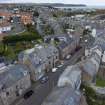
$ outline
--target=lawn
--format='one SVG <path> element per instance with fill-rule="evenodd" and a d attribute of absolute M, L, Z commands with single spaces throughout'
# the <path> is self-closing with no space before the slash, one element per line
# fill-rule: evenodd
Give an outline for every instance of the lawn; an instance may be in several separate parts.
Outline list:
<path fill-rule="evenodd" d="M 105 87 L 105 80 L 101 79 L 103 78 L 97 77 L 96 80 L 96 86 L 103 87 Z"/>
<path fill-rule="evenodd" d="M 22 35 L 40 35 L 36 32 L 32 32 L 26 31 L 22 33 L 19 34 Z"/>

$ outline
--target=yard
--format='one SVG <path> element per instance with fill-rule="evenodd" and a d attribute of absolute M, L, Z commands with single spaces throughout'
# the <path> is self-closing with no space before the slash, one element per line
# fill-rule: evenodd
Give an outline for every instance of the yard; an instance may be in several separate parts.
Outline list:
<path fill-rule="evenodd" d="M 13 35 L 5 36 L 0 44 L 0 56 L 3 56 L 7 58 L 8 59 L 12 60 L 16 60 L 18 56 L 19 53 L 24 50 L 34 47 L 35 44 L 42 43 L 43 41 L 43 39 L 42 38 L 34 28 L 33 26 L 28 25 L 27 28 L 28 29 L 24 32 L 17 35 Z"/>
<path fill-rule="evenodd" d="M 105 101 L 104 98 L 99 98 L 99 96 L 97 96 L 96 92 L 90 87 L 86 85 L 83 85 L 82 83 L 81 88 L 82 92 L 83 90 L 85 97 L 86 95 L 86 100 L 88 105 L 105 105 Z"/>
<path fill-rule="evenodd" d="M 96 86 L 103 87 L 105 87 L 105 80 L 104 80 L 100 77 L 97 76 L 96 81 Z"/>

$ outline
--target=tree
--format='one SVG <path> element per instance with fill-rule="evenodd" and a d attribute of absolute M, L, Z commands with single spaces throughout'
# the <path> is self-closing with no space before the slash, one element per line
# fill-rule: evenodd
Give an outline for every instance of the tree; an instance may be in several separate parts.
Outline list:
<path fill-rule="evenodd" d="M 90 34 L 91 32 L 92 31 L 88 29 L 84 29 L 83 34 L 84 35 Z"/>
<path fill-rule="evenodd" d="M 38 17 L 39 15 L 40 14 L 36 11 L 34 11 L 33 16 Z"/>
<path fill-rule="evenodd" d="M 44 30 L 46 35 L 49 35 L 54 34 L 54 30 L 52 29 L 50 25 L 48 25 L 44 28 L 46 29 Z"/>
<path fill-rule="evenodd" d="M 3 39 L 3 43 L 6 44 L 11 43 L 15 43 L 25 41 L 30 41 L 34 40 L 41 39 L 41 36 L 40 36 L 36 34 L 32 34 L 31 36 L 31 32 L 29 35 L 17 35 L 9 36 L 5 36 Z"/>
<path fill-rule="evenodd" d="M 13 51 L 12 47 L 8 46 L 4 53 L 4 56 L 8 59 L 10 60 L 14 60 L 16 56 L 14 50 Z"/>
<path fill-rule="evenodd" d="M 53 12 L 53 17 L 57 17 L 58 16 L 54 13 Z"/>
<path fill-rule="evenodd" d="M 0 43 L 0 55 L 2 55 L 4 51 L 4 44 L 2 43 Z"/>

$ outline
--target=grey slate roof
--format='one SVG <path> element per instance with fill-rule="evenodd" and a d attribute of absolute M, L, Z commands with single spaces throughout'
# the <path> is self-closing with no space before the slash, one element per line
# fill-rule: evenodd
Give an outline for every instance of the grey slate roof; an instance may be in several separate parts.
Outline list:
<path fill-rule="evenodd" d="M 76 65 L 72 65 L 74 66 L 68 66 L 64 71 L 59 78 L 58 82 L 58 86 L 63 86 L 70 84 L 68 85 L 74 86 L 74 84 L 76 84 L 78 80 L 79 79 L 81 79 L 81 71 L 79 67 Z M 68 83 L 69 84 L 67 84 L 67 83 Z M 80 78 L 79 78 L 79 77 L 80 77 Z"/>
<path fill-rule="evenodd" d="M 96 67 L 91 60 L 87 59 L 84 61 L 80 62 L 80 68 L 87 73 L 92 76 L 96 75 Z"/>
<path fill-rule="evenodd" d="M 95 45 L 97 45 L 101 47 L 104 52 L 105 48 L 105 36 L 101 36 L 97 38 L 94 44 Z"/>
<path fill-rule="evenodd" d="M 3 69 L 7 69 L 2 72 L 0 72 L 0 90 L 3 89 L 7 88 L 11 86 L 16 83 L 16 82 L 22 78 L 26 75 L 28 74 L 28 68 L 27 67 L 23 65 L 17 64 L 18 65 L 13 65 L 9 66 L 6 68 Z"/>
<path fill-rule="evenodd" d="M 54 56 L 56 52 L 58 52 L 57 48 L 54 47 L 54 46 L 46 44 L 41 44 L 43 45 L 38 45 L 34 47 L 33 51 L 28 54 L 26 54 L 29 61 L 36 67 L 41 66 L 39 65 L 47 61 L 48 59 L 48 57 Z M 25 55 L 24 57 L 25 53 L 23 51 L 19 56 L 20 61 L 22 59 L 24 59 Z"/>
<path fill-rule="evenodd" d="M 58 45 L 57 47 L 60 49 L 62 49 L 66 47 L 72 43 L 73 41 L 74 43 L 75 38 L 66 37 L 67 40 L 65 41 L 61 41 Z"/>
<path fill-rule="evenodd" d="M 61 88 L 56 87 L 47 98 L 43 103 L 42 105 L 79 105 L 80 101 L 81 94 L 79 93 L 81 92 L 74 91 L 70 86 L 66 87 L 68 86 L 64 87 L 59 87 Z"/>

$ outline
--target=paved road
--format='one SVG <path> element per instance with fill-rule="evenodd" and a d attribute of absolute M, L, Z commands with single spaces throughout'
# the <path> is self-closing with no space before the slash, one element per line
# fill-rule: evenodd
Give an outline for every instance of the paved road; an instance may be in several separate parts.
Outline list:
<path fill-rule="evenodd" d="M 32 86 L 33 90 L 34 90 L 34 94 L 29 98 L 26 100 L 23 99 L 23 98 L 18 101 L 19 102 L 13 105 L 41 105 L 44 100 L 48 95 L 51 91 L 56 85 L 59 77 L 66 67 L 69 65 L 75 64 L 79 58 L 83 56 L 84 52 L 84 49 L 83 48 L 81 49 L 72 56 L 70 60 L 66 61 L 65 62 L 63 66 L 61 68 L 57 69 L 58 70 L 54 73 L 50 73 L 52 72 L 48 73 L 49 79 L 46 83 L 42 84 L 38 83 L 36 86 L 36 84 Z"/>
<path fill-rule="evenodd" d="M 10 35 L 20 34 L 21 33 L 25 31 L 25 29 L 23 25 L 18 23 L 12 23 L 12 25 L 14 28 L 9 32 L 7 33 Z"/>

